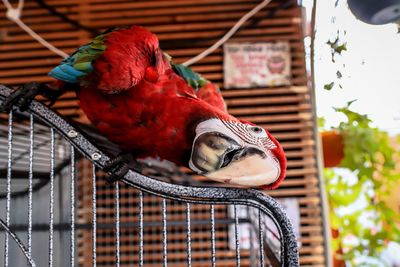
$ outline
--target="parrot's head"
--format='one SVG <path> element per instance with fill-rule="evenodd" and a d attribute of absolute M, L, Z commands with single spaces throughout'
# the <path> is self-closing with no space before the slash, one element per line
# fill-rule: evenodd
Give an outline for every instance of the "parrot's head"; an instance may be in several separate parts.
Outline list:
<path fill-rule="evenodd" d="M 282 148 L 275 138 L 268 133 L 265 129 L 245 121 L 233 120 L 224 120 L 216 118 L 212 118 L 201 122 L 197 126 L 189 163 L 189 167 L 194 171 L 216 181 L 236 185 L 249 187 L 260 187 L 264 189 L 273 189 L 277 187 L 285 176 L 286 170 L 286 159 Z"/>

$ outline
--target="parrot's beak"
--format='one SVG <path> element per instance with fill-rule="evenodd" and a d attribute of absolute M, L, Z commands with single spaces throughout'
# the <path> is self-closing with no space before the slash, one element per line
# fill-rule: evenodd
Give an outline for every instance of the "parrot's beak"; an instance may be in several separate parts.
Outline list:
<path fill-rule="evenodd" d="M 255 187 L 262 186 L 274 183 L 279 177 L 281 172 L 279 162 L 272 152 L 263 147 L 258 147 L 254 145 L 242 144 L 223 134 L 216 132 L 209 132 L 200 135 L 195 141 L 193 147 L 189 166 L 194 170 L 213 180 L 220 182 L 249 187 Z"/>

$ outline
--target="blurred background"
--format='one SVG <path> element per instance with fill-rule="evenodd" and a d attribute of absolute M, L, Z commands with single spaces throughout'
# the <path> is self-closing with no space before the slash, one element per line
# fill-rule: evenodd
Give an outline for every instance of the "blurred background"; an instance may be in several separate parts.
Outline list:
<path fill-rule="evenodd" d="M 335 266 L 400 266 L 400 258 L 398 252 L 400 248 L 399 221 L 400 206 L 399 153 L 400 110 L 398 104 L 400 79 L 396 72 L 400 54 L 396 48 L 400 43 L 398 26 L 395 22 L 399 19 L 399 1 L 338 1 L 323 2 L 317 0 L 314 48 L 314 77 L 318 119 L 323 145 L 323 156 L 325 163 L 323 174 L 326 185 L 332 235 L 332 248 Z"/>
<path fill-rule="evenodd" d="M 231 114 L 261 125 L 271 132 L 283 144 L 288 160 L 288 176 L 279 189 L 264 192 L 280 201 L 288 212 L 299 240 L 300 262 L 302 266 L 400 266 L 400 167 L 400 129 L 399 84 L 400 38 L 398 25 L 400 2 L 395 0 L 369 1 L 341 0 L 319 1 L 274 0 L 245 23 L 227 42 L 234 46 L 260 44 L 270 47 L 278 43 L 282 46 L 285 65 L 281 75 L 270 70 L 271 79 L 262 79 L 261 75 L 248 83 L 227 85 L 226 80 L 236 75 L 234 62 L 227 65 L 229 54 L 222 46 L 190 67 L 218 85 L 221 89 Z M 245 14 L 262 1 L 255 0 L 165 0 L 143 1 L 113 0 L 30 0 L 24 2 L 21 19 L 25 25 L 61 51 L 69 53 L 109 27 L 134 24 L 143 25 L 158 35 L 161 47 L 179 64 L 199 54 L 217 41 Z M 0 83 L 12 87 L 33 81 L 51 82 L 47 72 L 60 62 L 62 58 L 41 44 L 7 17 L 7 1 L 3 1 L 0 11 Z M 67 120 L 89 123 L 79 106 L 74 92 L 67 92 L 53 107 Z M 106 223 L 112 221 L 114 192 L 102 181 L 98 181 L 99 207 L 101 219 Z M 78 220 L 86 223 L 90 218 L 90 182 L 82 179 L 77 190 Z M 113 258 L 109 256 L 114 250 L 114 243 L 110 242 L 110 230 L 98 230 L 100 250 L 98 260 L 100 266 L 114 266 Z M 221 226 L 219 255 L 227 266 L 234 266 L 235 255 L 231 251 L 232 239 L 230 230 Z M 90 262 L 90 233 L 81 228 L 77 240 L 77 254 L 83 267 Z M 0 191 L 5 192 L 7 131 L 5 117 L 2 117 Z M 199 226 L 192 231 L 198 233 L 197 252 L 194 257 L 200 267 L 210 248 L 204 242 L 204 227 Z M 126 193 L 120 205 L 128 211 L 120 217 L 128 222 L 137 216 L 137 203 L 129 199 L 130 189 L 126 187 Z M 126 266 L 137 263 L 137 258 L 129 250 L 129 246 L 137 241 L 134 236 L 136 232 L 126 229 Z M 149 264 L 161 264 L 160 251 L 149 252 Z M 91 167 L 86 162 L 79 162 L 81 176 L 86 178 Z M 26 214 L 22 205 L 21 212 L 12 219 L 21 223 L 26 222 Z M 148 207 L 160 206 L 160 202 L 151 196 L 144 200 Z M 62 258 L 62 250 L 69 246 L 60 235 L 58 258 Z M 66 200 L 62 193 L 64 181 L 60 177 L 59 189 L 61 208 Z M 26 191 L 26 182 L 22 176 L 15 190 Z M 159 231 L 150 231 L 146 235 L 156 244 Z M 221 218 L 229 216 L 229 210 L 222 208 L 216 211 Z M 202 207 L 197 211 L 200 220 L 210 212 Z M 182 212 L 182 206 L 171 206 L 170 214 Z M 181 248 L 176 246 L 176 261 L 183 260 L 185 256 L 179 253 Z M 194 183 L 204 183 L 203 177 L 193 176 Z M 253 266 L 249 257 L 241 266 Z M 70 215 L 60 213 L 60 223 Z M 249 242 L 245 243 L 243 251 L 250 250 Z M 176 232 L 177 241 L 184 230 Z M 9 1 L 15 8 L 19 1 Z M 48 179 L 43 177 L 44 191 Z M 38 204 L 44 198 L 38 195 Z M 240 230 L 246 232 L 245 226 Z"/>

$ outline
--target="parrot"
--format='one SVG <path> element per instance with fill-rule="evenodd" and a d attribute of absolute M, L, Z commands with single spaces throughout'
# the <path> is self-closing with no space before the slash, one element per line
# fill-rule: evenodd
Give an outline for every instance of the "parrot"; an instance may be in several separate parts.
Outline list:
<path fill-rule="evenodd" d="M 155 158 L 170 161 L 180 166 L 186 166 L 196 173 L 215 181 L 242 187 L 254 187 L 264 189 L 276 189 L 285 177 L 287 161 L 281 144 L 265 129 L 247 121 L 241 120 L 229 114 L 219 88 L 185 65 L 173 63 L 169 55 L 161 50 L 157 36 L 142 26 L 133 26 L 112 28 L 97 36 L 89 43 L 80 47 L 49 72 L 49 75 L 56 79 L 51 89 L 60 91 L 71 85 L 75 88 L 80 107 L 99 132 L 112 142 L 119 146 L 121 150 L 136 159 Z"/>

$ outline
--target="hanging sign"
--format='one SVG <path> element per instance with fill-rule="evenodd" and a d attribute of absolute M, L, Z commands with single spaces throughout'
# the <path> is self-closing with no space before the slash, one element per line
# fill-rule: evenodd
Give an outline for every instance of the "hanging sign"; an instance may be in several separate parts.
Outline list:
<path fill-rule="evenodd" d="M 244 88 L 278 86 L 290 85 L 290 76 L 291 78 L 290 67 L 291 62 L 290 53 L 290 47 L 288 42 L 278 42 L 274 43 L 229 43 L 224 45 L 224 86 L 226 89 L 233 88 Z"/>

